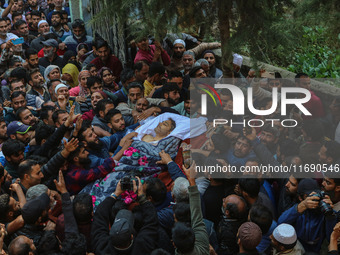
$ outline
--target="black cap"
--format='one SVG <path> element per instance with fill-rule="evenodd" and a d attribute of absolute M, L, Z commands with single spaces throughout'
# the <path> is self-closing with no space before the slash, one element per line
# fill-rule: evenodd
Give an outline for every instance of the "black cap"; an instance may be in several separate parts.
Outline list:
<path fill-rule="evenodd" d="M 121 209 L 117 214 L 113 224 L 110 231 L 110 235 L 111 237 L 112 243 L 115 248 L 127 243 L 130 239 L 131 241 L 131 236 L 134 232 L 133 225 L 134 227 L 134 217 L 131 211 L 125 209 Z M 118 249 L 122 250 L 121 248 Z"/>
<path fill-rule="evenodd" d="M 310 178 L 306 178 L 306 179 L 301 180 L 298 185 L 298 189 L 297 193 L 302 195 L 306 194 L 308 195 L 314 191 L 319 189 L 319 185 L 318 184 L 314 179 Z"/>
<path fill-rule="evenodd" d="M 25 204 L 21 210 L 23 219 L 24 219 L 25 223 L 30 224 L 35 224 L 39 217 L 42 216 L 43 211 L 48 209 L 48 208 L 50 204 L 50 200 L 49 196 L 45 193 L 43 193 L 43 194 L 36 198 L 29 201 Z"/>

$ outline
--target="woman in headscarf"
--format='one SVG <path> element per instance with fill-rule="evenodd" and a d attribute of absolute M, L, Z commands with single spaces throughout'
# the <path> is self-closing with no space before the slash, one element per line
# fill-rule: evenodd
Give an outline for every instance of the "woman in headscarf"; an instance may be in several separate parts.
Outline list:
<path fill-rule="evenodd" d="M 61 79 L 66 82 L 68 86 L 73 88 L 74 87 L 78 86 L 78 81 L 79 71 L 77 67 L 73 64 L 71 63 L 67 63 L 62 70 L 62 75 Z"/>
<path fill-rule="evenodd" d="M 79 84 L 78 86 L 73 88 L 69 90 L 70 96 L 74 97 L 79 96 L 85 98 L 89 93 L 87 87 L 87 78 L 90 77 L 90 73 L 88 70 L 84 70 L 79 73 L 78 80 Z"/>
<path fill-rule="evenodd" d="M 78 69 L 78 71 L 82 69 L 81 68 L 78 62 L 77 61 L 77 56 L 75 52 L 69 50 L 68 52 L 67 50 L 63 56 L 63 60 L 62 64 L 64 68 L 68 63 L 71 63 L 75 65 Z"/>
<path fill-rule="evenodd" d="M 89 49 L 87 45 L 88 44 L 82 43 L 78 44 L 78 45 L 76 49 L 77 53 L 77 57 L 76 58 L 79 63 L 82 64 L 87 56 L 89 55 L 88 52 L 89 54 Z"/>
<path fill-rule="evenodd" d="M 48 66 L 47 66 L 44 72 L 44 78 L 46 82 L 46 83 L 50 80 L 56 79 L 60 79 L 61 77 L 61 72 L 59 67 L 55 65 L 50 65 Z"/>
<path fill-rule="evenodd" d="M 115 92 L 119 90 L 120 88 L 118 84 L 114 82 L 115 77 L 116 78 L 113 74 L 112 70 L 106 67 L 104 67 L 99 70 L 100 79 L 101 78 L 103 82 L 103 89 L 107 90 L 111 92 Z"/>

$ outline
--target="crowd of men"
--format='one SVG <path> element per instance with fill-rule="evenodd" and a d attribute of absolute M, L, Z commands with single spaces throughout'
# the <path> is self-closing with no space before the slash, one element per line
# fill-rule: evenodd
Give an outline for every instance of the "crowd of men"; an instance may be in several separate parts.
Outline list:
<path fill-rule="evenodd" d="M 253 89 L 254 105 L 261 110 L 269 110 L 273 102 L 273 88 L 300 87 L 310 91 L 311 99 L 303 105 L 312 115 L 304 115 L 296 108 L 289 109 L 289 117 L 297 121 L 297 127 L 291 128 L 283 126 L 279 109 L 269 116 L 274 121 L 261 127 L 249 128 L 228 125 L 212 127 L 212 118 L 217 117 L 241 122 L 248 118 L 262 121 L 264 116 L 233 116 L 233 95 L 226 89 L 218 90 L 221 106 L 215 116 L 207 116 L 206 133 L 183 143 L 175 160 L 162 150 L 157 163 L 164 166 L 167 178 L 150 177 L 142 181 L 137 176 L 133 181 L 132 191 L 136 194 L 133 206 L 126 206 L 120 197 L 125 191 L 120 181 L 113 193 L 94 209 L 94 197 L 80 191 L 87 185 L 110 174 L 131 144 L 136 133 L 132 132 L 148 118 L 168 112 L 196 119 L 202 115 L 200 106 L 203 81 L 208 78 L 218 81 L 223 77 L 214 49 L 221 47 L 219 43 L 204 43 L 187 34 L 168 34 L 161 42 L 148 38 L 139 39 L 131 44 L 126 66 L 113 53 L 108 43 L 98 34 L 94 38 L 86 33 L 84 20 L 76 19 L 71 21 L 68 0 L 1 0 L 0 37 L 1 50 L 0 65 L 1 84 L 0 102 L 0 253 L 13 255 L 40 254 L 190 254 L 194 255 L 257 254 L 338 254 L 340 195 L 340 180 L 337 176 L 340 166 L 340 96 L 334 97 L 331 102 L 322 101 L 311 88 L 311 81 L 307 74 L 298 73 L 293 81 L 283 79 L 279 73 L 262 72 L 258 74 L 253 70 L 242 74 L 242 56 L 233 53 L 233 75 L 237 84 L 245 93 L 248 86 Z M 302 177 L 290 172 L 285 178 L 255 173 L 236 177 L 226 174 L 222 179 L 210 174 L 195 178 L 195 165 L 216 165 L 254 168 L 262 165 L 302 167 L 322 166 L 325 171 Z M 172 128 L 164 125 L 161 130 L 171 133 Z M 201 78 L 199 83 L 192 82 L 194 78 Z"/>

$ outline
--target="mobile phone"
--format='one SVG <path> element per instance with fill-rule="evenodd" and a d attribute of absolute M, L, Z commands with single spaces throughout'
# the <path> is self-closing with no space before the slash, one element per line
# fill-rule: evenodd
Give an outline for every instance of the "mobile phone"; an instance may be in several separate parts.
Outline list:
<path fill-rule="evenodd" d="M 14 40 L 12 40 L 13 45 L 16 45 L 24 43 L 24 39 L 25 38 L 21 37 L 19 38 L 18 38 Z"/>

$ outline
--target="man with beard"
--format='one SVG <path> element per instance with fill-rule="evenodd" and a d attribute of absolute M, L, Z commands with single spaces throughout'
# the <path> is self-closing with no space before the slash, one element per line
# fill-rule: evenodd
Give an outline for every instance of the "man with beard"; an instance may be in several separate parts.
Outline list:
<path fill-rule="evenodd" d="M 27 103 L 25 104 L 27 105 L 19 106 L 22 107 L 27 106 L 30 110 L 39 109 L 40 109 L 44 101 L 40 97 L 30 94 L 26 94 L 25 98 Z M 11 81 L 9 85 L 10 93 L 13 94 L 16 92 L 21 92 L 26 93 L 26 86 L 25 86 L 23 81 L 18 79 L 15 79 Z M 15 109 L 18 109 L 19 107 L 15 107 Z"/>
<path fill-rule="evenodd" d="M 19 108 L 16 113 L 18 120 L 19 120 L 24 124 L 32 127 L 32 130 L 35 130 L 37 126 L 35 125 L 39 123 L 39 119 L 33 115 L 31 111 L 26 107 L 21 107 L 23 108 Z"/>
<path fill-rule="evenodd" d="M 29 47 L 31 48 L 26 49 L 25 52 L 25 57 L 26 65 L 24 64 L 25 69 L 29 71 L 33 69 L 39 68 L 40 73 L 43 75 L 45 70 L 45 68 L 39 65 L 38 51 L 33 48 Z"/>
<path fill-rule="evenodd" d="M 184 101 L 180 103 L 173 107 L 171 108 L 177 111 L 180 114 L 187 117 L 196 117 L 197 115 L 197 111 L 199 107 L 198 103 L 199 94 L 198 96 L 197 92 L 191 91 L 192 92 L 187 91 L 184 95 Z"/>
<path fill-rule="evenodd" d="M 18 121 L 14 121 L 10 123 L 7 128 L 7 133 L 9 137 L 10 137 L 12 141 L 14 140 L 18 140 L 22 142 L 26 145 L 29 143 L 30 139 L 28 132 L 29 131 L 31 127 L 22 123 L 23 122 Z"/>
<path fill-rule="evenodd" d="M 178 86 L 180 90 L 180 94 L 181 98 L 180 97 L 180 102 L 182 102 L 186 92 L 188 91 L 187 89 L 183 87 L 183 74 L 179 71 L 170 71 L 172 72 L 168 72 L 168 76 L 167 81 L 169 83 L 176 83 Z M 164 98 L 163 95 L 163 87 L 161 87 L 154 92 L 152 98 Z"/>
<path fill-rule="evenodd" d="M 91 161 L 90 167 L 96 167 L 100 165 L 104 164 L 105 159 L 109 158 L 111 156 L 110 153 L 111 152 L 120 150 L 121 146 L 124 144 L 125 140 L 129 140 L 133 137 L 137 135 L 137 133 L 133 132 L 125 136 L 126 132 L 118 132 L 110 136 L 107 136 L 102 138 L 98 138 L 93 129 L 89 121 L 84 121 L 83 124 L 78 133 L 73 132 L 73 136 L 78 137 L 79 141 L 81 141 L 86 149 L 89 153 L 89 158 Z"/>
<path fill-rule="evenodd" d="M 7 23 L 5 18 L 0 18 L 0 44 L 6 43 L 8 41 L 12 39 L 16 39 L 19 37 L 12 33 L 8 33 Z"/>
<path fill-rule="evenodd" d="M 175 106 L 179 103 L 180 99 L 180 90 L 177 84 L 178 83 L 168 83 L 163 86 L 163 97 L 167 100 L 169 107 L 171 107 Z"/>
<path fill-rule="evenodd" d="M 22 48 L 25 50 L 27 50 L 29 47 L 31 43 L 36 37 L 32 35 L 29 34 L 28 26 L 26 21 L 22 20 L 18 20 L 14 25 L 14 26 L 15 31 L 14 32 L 17 36 L 25 38 L 24 39 L 24 43 L 22 44 Z"/>
<path fill-rule="evenodd" d="M 195 61 L 195 54 L 191 51 L 185 51 L 182 56 L 183 68 L 184 68 L 182 72 L 183 72 L 184 76 L 185 75 L 189 74 L 190 71 L 194 65 Z"/>
<path fill-rule="evenodd" d="M 113 157 L 108 156 L 106 159 L 101 159 L 102 163 L 100 165 L 94 166 L 90 156 L 89 148 L 100 147 L 98 146 L 105 143 L 99 140 L 92 142 L 88 142 L 84 141 L 78 144 L 74 151 L 69 154 L 68 160 L 69 166 L 65 178 L 66 187 L 70 194 L 71 195 L 75 195 L 79 193 L 87 184 L 104 177 L 109 173 L 113 171 L 116 164 L 115 161 L 118 161 L 123 154 L 124 151 L 128 149 L 131 144 L 132 140 L 131 141 L 132 136 L 130 135 L 122 139 L 119 144 L 119 152 Z"/>
<path fill-rule="evenodd" d="M 39 59 L 39 65 L 40 65 L 46 68 L 47 66 L 52 65 L 57 65 L 61 70 L 63 67 L 63 59 L 57 55 L 58 46 L 58 42 L 54 39 L 49 39 L 45 41 L 43 41 L 40 43 L 44 46 L 43 49 L 44 53 L 44 57 Z"/>
<path fill-rule="evenodd" d="M 210 77 L 215 78 L 220 78 L 223 74 L 222 70 L 216 67 L 216 58 L 215 54 L 212 50 L 208 50 L 203 53 L 204 60 L 205 58 L 209 63 Z"/>
<path fill-rule="evenodd" d="M 28 94 L 34 95 L 39 97 L 44 101 L 46 102 L 51 100 L 51 98 L 47 90 L 44 86 L 44 79 L 39 70 L 40 69 L 31 69 L 28 75 L 28 83 L 31 87 L 31 88 L 28 92 Z"/>
<path fill-rule="evenodd" d="M 70 15 L 70 11 L 69 7 L 63 7 L 63 2 L 65 1 L 61 0 L 55 0 L 53 1 L 54 5 L 54 10 L 50 12 L 47 16 L 47 20 L 50 24 L 51 22 L 51 18 L 54 11 L 60 11 L 65 10 L 67 13 L 69 17 Z"/>
<path fill-rule="evenodd" d="M 37 246 L 41 237 L 44 233 L 44 230 L 52 230 L 52 225 L 48 222 L 46 228 L 44 225 L 48 220 L 48 211 L 50 208 L 50 200 L 49 196 L 45 193 L 33 199 L 28 201 L 21 209 L 22 216 L 24 220 L 25 224 L 23 228 L 19 229 L 18 231 L 13 234 L 13 238 L 18 236 L 23 235 L 33 240 L 35 246 Z"/>
<path fill-rule="evenodd" d="M 39 36 L 35 39 L 32 42 L 30 46 L 39 52 L 43 47 L 44 46 L 40 43 L 46 39 L 47 35 L 51 34 L 50 29 L 50 27 L 46 20 L 41 20 L 40 22 L 39 20 L 38 26 Z"/>
<path fill-rule="evenodd" d="M 5 224 L 6 230 L 9 234 L 11 234 L 21 228 L 24 224 L 21 214 L 20 205 L 20 203 L 14 199 L 14 198 L 7 194 L 4 194 L 0 195 L 0 222 L 4 224 Z"/>
<path fill-rule="evenodd" d="M 280 132 L 277 127 L 273 126 L 272 128 L 271 124 L 268 124 L 263 127 L 260 135 L 260 139 L 261 143 L 263 143 L 273 155 L 276 155 L 276 152 L 279 139 L 280 135 Z"/>
<path fill-rule="evenodd" d="M 40 8 L 40 6 L 38 4 L 38 0 L 29 0 L 27 1 L 28 7 L 26 12 L 31 12 L 35 10 L 39 10 Z"/>
<path fill-rule="evenodd" d="M 329 194 L 330 197 L 334 205 L 333 209 L 338 212 L 339 210 L 340 212 L 340 179 L 338 178 L 330 178 L 326 176 L 325 175 L 322 184 L 322 190 Z"/>
<path fill-rule="evenodd" d="M 46 18 L 51 11 L 52 13 L 55 7 L 54 2 L 53 0 L 47 0 L 47 7 L 44 11 Z"/>
<path fill-rule="evenodd" d="M 297 192 L 299 183 L 301 179 L 296 178 L 292 175 L 290 175 L 288 179 L 283 179 L 278 181 L 279 186 L 281 186 L 278 203 L 278 214 L 279 216 L 285 211 L 295 204 L 298 200 L 298 196 Z"/>
<path fill-rule="evenodd" d="M 72 24 L 72 34 L 67 37 L 64 41 L 66 45 L 68 50 L 73 50 L 76 54 L 76 49 L 79 44 L 81 43 L 85 43 L 88 47 L 90 49 L 92 48 L 92 44 L 93 38 L 90 36 L 86 34 L 85 25 L 84 21 L 80 19 L 76 19 Z"/>
<path fill-rule="evenodd" d="M 331 167 L 335 168 L 335 164 L 338 164 L 340 161 L 340 144 L 335 141 L 326 141 L 320 150 L 319 155 L 319 161 L 323 164 L 327 164 L 329 167 L 329 172 L 324 173 L 324 179 L 322 183 L 322 190 L 328 193 L 334 205 L 334 211 L 340 211 L 340 179 L 336 178 L 336 174 L 332 174 Z"/>
<path fill-rule="evenodd" d="M 57 34 L 61 41 L 64 41 L 70 34 L 71 36 L 71 31 L 66 31 L 63 27 L 61 21 L 62 23 L 62 15 L 60 12 L 56 11 L 52 13 L 51 24 L 51 32 Z"/>
<path fill-rule="evenodd" d="M 137 121 L 137 118 L 141 113 L 135 110 L 137 101 L 141 98 L 144 98 L 144 90 L 141 84 L 137 82 L 134 82 L 130 83 L 127 90 L 128 92 L 128 102 L 126 103 L 121 103 L 115 108 L 120 111 L 124 118 L 126 122 L 127 123 L 131 123 L 130 119 L 127 119 L 128 117 L 135 118 L 135 121 Z M 168 105 L 167 101 L 164 99 L 149 98 L 145 98 L 149 103 L 151 105 L 157 105 L 154 107 L 152 107 L 144 111 L 145 116 L 144 117 L 146 118 L 152 115 L 157 113 L 161 113 L 163 111 L 157 106 L 163 107 L 167 107 Z M 167 108 L 165 109 L 169 109 L 171 108 Z"/>
<path fill-rule="evenodd" d="M 112 101 L 108 99 L 101 99 L 97 104 L 94 110 L 95 114 L 96 114 L 93 119 L 91 124 L 96 134 L 101 137 L 105 136 L 109 136 L 111 131 L 108 125 L 107 126 L 107 121 L 104 119 L 109 110 L 114 109 L 114 105 Z"/>
<path fill-rule="evenodd" d="M 115 109 L 112 109 L 108 111 L 109 112 L 105 115 L 105 119 L 109 128 L 111 129 L 111 133 L 122 132 L 126 130 L 126 124 L 122 114 L 121 114 L 119 110 Z M 127 129 L 133 129 L 135 128 L 140 124 L 138 123 L 135 124 L 127 127 Z"/>
<path fill-rule="evenodd" d="M 17 171 L 19 164 L 24 160 L 24 156 L 25 144 L 20 141 L 21 140 L 15 140 L 9 139 L 3 143 L 2 150 L 3 153 L 7 162 L 6 161 L 5 169 L 13 178 L 17 178 L 19 177 Z"/>
<path fill-rule="evenodd" d="M 29 24 L 29 34 L 35 36 L 36 38 L 39 34 L 38 27 L 39 27 L 38 25 L 41 20 L 41 12 L 37 10 L 36 11 L 32 11 L 31 14 L 32 19 L 32 23 Z"/>
<path fill-rule="evenodd" d="M 298 239 L 301 243 L 307 252 L 319 254 L 323 242 L 325 238 L 329 239 L 336 222 L 336 218 L 332 215 L 326 216 L 321 212 L 320 205 L 320 200 L 332 207 L 334 205 L 327 194 L 323 199 L 315 195 L 315 191 L 319 190 L 319 186 L 316 181 L 310 178 L 305 178 L 299 182 L 297 193 L 298 193 L 300 202 L 294 205 L 280 216 L 278 220 L 278 224 L 284 223 L 291 224 L 296 230 Z"/>
<path fill-rule="evenodd" d="M 7 127 L 6 122 L 5 122 L 3 117 L 0 117 L 0 152 L 1 150 L 2 145 L 8 138 L 7 131 Z"/>
<path fill-rule="evenodd" d="M 245 165 L 248 160 L 249 159 L 255 157 L 255 155 L 253 151 L 252 150 L 252 146 L 251 141 L 247 138 L 243 136 L 239 136 L 237 139 L 235 144 L 233 148 L 230 148 L 227 154 L 227 158 L 226 159 L 229 164 L 233 166 L 240 167 Z"/>
<path fill-rule="evenodd" d="M 43 172 L 42 174 L 41 168 L 37 161 L 31 160 L 25 160 L 19 164 L 18 172 L 20 180 L 19 186 L 20 184 L 22 191 L 26 196 L 26 194 L 27 190 L 32 187 L 36 185 L 41 183 L 41 181 L 44 177 Z M 18 196 L 14 199 L 18 200 L 17 198 L 20 198 L 18 194 L 17 193 Z"/>
<path fill-rule="evenodd" d="M 273 255 L 284 255 L 282 254 L 291 255 L 300 255 L 305 254 L 305 250 L 301 244 L 297 239 L 297 237 L 295 229 L 291 225 L 287 224 L 281 224 L 275 228 L 271 236 L 270 235 L 271 243 L 271 244 L 274 250 L 273 251 Z"/>
<path fill-rule="evenodd" d="M 179 71 L 183 69 L 183 64 L 182 60 L 183 54 L 186 50 L 186 46 L 185 42 L 181 39 L 176 39 L 173 44 L 173 54 L 171 58 L 171 62 L 175 67 L 175 69 Z"/>

